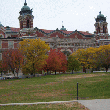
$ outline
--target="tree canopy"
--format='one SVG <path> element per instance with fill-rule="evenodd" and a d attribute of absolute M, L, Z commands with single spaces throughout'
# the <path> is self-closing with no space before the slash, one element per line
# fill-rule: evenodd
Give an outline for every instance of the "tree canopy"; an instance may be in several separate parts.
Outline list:
<path fill-rule="evenodd" d="M 51 50 L 53 49 L 51 49 L 49 53 L 48 59 L 46 59 L 46 63 L 44 67 L 44 70 L 48 72 L 49 71 L 55 71 L 55 75 L 57 71 L 60 72 L 65 72 L 67 68 L 67 63 L 66 56 L 64 55 L 65 54 L 59 51 L 56 51 L 56 49 Z"/>
<path fill-rule="evenodd" d="M 45 59 L 47 59 L 48 55 L 47 57 L 47 52 L 48 52 L 50 48 L 48 44 L 45 43 L 45 41 L 43 41 L 40 39 L 25 39 L 19 43 L 19 48 L 22 52 L 24 56 L 24 65 L 23 63 L 22 69 L 23 73 L 27 74 L 30 73 L 32 75 L 39 71 L 45 63 Z"/>
<path fill-rule="evenodd" d="M 80 68 L 81 64 L 80 64 L 79 60 L 72 55 L 71 54 L 68 58 L 68 62 L 67 60 L 68 64 L 67 63 L 68 67 L 68 70 L 72 70 L 72 74 L 73 74 L 73 70 L 77 71 L 81 69 Z"/>

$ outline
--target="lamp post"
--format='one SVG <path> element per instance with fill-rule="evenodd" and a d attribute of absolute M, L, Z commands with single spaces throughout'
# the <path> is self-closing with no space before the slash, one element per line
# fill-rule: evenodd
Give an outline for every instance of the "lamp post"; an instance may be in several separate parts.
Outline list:
<path fill-rule="evenodd" d="M 77 83 L 77 101 L 78 99 L 78 81 Z"/>

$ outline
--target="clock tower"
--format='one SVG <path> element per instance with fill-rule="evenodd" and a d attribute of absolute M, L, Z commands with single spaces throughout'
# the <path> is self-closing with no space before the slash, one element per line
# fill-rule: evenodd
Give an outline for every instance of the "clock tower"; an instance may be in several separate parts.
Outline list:
<path fill-rule="evenodd" d="M 104 34 L 108 33 L 107 25 L 108 23 L 106 21 L 106 16 L 105 18 L 103 14 L 101 14 L 101 10 L 99 13 L 99 14 L 95 20 L 96 20 L 96 23 L 94 24 L 96 32 L 96 34 L 103 33 Z"/>
<path fill-rule="evenodd" d="M 108 23 L 106 21 L 106 16 L 105 18 L 103 14 L 101 14 L 101 11 L 100 11 L 98 16 L 97 17 L 96 19 L 95 17 L 96 23 L 94 24 L 95 28 L 95 33 L 96 39 L 107 39 L 108 37 L 108 30 L 107 25 Z"/>
<path fill-rule="evenodd" d="M 29 8 L 29 6 L 27 6 L 26 0 L 25 1 L 23 8 L 22 6 L 20 13 L 19 11 L 20 15 L 19 17 L 18 17 L 20 25 L 20 29 L 27 28 L 33 28 L 33 20 L 34 16 L 32 14 L 32 9 Z"/>

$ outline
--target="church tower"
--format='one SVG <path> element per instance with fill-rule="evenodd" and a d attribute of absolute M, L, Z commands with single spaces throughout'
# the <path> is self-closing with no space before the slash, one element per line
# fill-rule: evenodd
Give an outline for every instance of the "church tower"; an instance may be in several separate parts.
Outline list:
<path fill-rule="evenodd" d="M 107 24 L 108 24 L 106 21 L 106 16 L 105 18 L 103 14 L 101 14 L 101 11 L 100 11 L 98 16 L 97 17 L 96 19 L 95 17 L 96 23 L 94 24 L 95 28 L 96 31 L 94 32 L 99 35 L 103 35 L 108 34 Z"/>
<path fill-rule="evenodd" d="M 27 28 L 33 28 L 33 20 L 34 16 L 32 14 L 32 9 L 29 8 L 29 6 L 27 6 L 26 0 L 25 1 L 23 8 L 22 6 L 20 13 L 19 11 L 20 15 L 19 17 L 18 17 L 20 25 L 20 29 Z"/>

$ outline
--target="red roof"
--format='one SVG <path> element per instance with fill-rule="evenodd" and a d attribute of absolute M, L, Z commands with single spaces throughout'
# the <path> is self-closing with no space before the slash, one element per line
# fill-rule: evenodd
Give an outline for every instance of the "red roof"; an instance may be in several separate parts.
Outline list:
<path fill-rule="evenodd" d="M 66 34 L 72 33 L 74 31 L 65 31 L 59 30 Z"/>
<path fill-rule="evenodd" d="M 81 33 L 85 35 L 93 35 L 91 33 L 82 31 L 78 31 Z"/>
<path fill-rule="evenodd" d="M 52 30 L 40 29 L 41 30 L 45 32 L 45 33 L 49 33 L 55 30 Z"/>
<path fill-rule="evenodd" d="M 19 32 L 20 30 L 20 28 L 16 28 L 10 27 L 12 32 Z M 4 27 L 5 29 L 7 28 L 5 27 Z"/>

